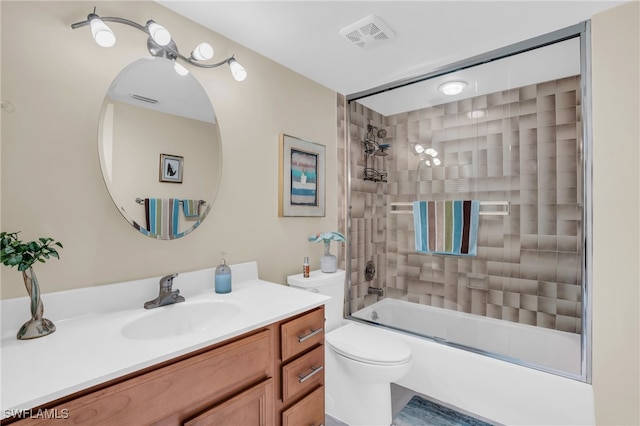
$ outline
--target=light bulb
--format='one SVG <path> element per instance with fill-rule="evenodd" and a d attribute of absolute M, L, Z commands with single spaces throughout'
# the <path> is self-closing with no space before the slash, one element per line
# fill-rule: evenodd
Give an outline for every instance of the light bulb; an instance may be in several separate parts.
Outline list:
<path fill-rule="evenodd" d="M 481 118 L 485 116 L 485 111 L 483 110 L 474 110 L 467 112 L 467 116 L 470 118 Z"/>
<path fill-rule="evenodd" d="M 106 47 L 110 47 L 114 45 L 116 41 L 116 37 L 112 31 L 101 19 L 97 18 L 90 19 L 90 25 L 93 37 L 96 42 L 99 46 Z"/>
<path fill-rule="evenodd" d="M 233 76 L 235 80 L 239 82 L 244 80 L 247 76 L 247 72 L 246 71 L 235 59 L 231 58 L 228 62 L 229 65 Z"/>
<path fill-rule="evenodd" d="M 452 81 L 441 84 L 437 89 L 446 95 L 456 95 L 462 92 L 467 85 L 467 83 L 463 81 Z"/>
<path fill-rule="evenodd" d="M 156 43 L 160 46 L 164 46 L 168 45 L 171 41 L 171 34 L 167 29 L 160 25 L 152 21 L 149 21 L 148 28 L 149 34 Z"/>
<path fill-rule="evenodd" d="M 198 45 L 193 51 L 191 55 L 193 59 L 198 60 L 207 60 L 212 58 L 214 54 L 213 48 L 209 43 L 203 42 Z"/>
<path fill-rule="evenodd" d="M 416 144 L 414 147 L 414 151 L 418 154 L 420 154 L 424 152 L 425 150 L 424 146 L 420 145 L 421 144 Z"/>
<path fill-rule="evenodd" d="M 187 68 L 177 62 L 175 62 L 174 65 L 174 69 L 177 74 L 181 76 L 185 76 L 189 74 L 189 72 Z"/>

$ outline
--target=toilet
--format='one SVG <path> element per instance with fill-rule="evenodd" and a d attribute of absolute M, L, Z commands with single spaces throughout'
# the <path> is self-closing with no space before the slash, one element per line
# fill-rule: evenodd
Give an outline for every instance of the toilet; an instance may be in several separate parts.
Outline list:
<path fill-rule="evenodd" d="M 318 270 L 311 272 L 309 278 L 304 278 L 302 274 L 289 276 L 286 281 L 291 287 L 322 294 L 332 298 L 325 303 L 325 412 L 332 417 L 351 426 L 389 426 L 392 421 L 391 397 L 390 384 L 405 375 L 409 371 L 411 363 L 411 350 L 406 343 L 390 334 L 372 327 L 345 320 L 343 315 L 345 276 L 345 270 L 338 270 L 334 273 L 324 273 Z"/>

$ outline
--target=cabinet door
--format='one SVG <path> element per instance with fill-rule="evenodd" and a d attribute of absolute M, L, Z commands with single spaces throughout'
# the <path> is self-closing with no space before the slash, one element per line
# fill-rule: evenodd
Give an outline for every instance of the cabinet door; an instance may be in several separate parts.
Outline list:
<path fill-rule="evenodd" d="M 282 426 L 303 426 L 301 425 L 318 426 L 324 424 L 325 411 L 324 404 L 325 400 L 324 387 L 318 388 L 303 399 L 282 413 Z"/>
<path fill-rule="evenodd" d="M 274 423 L 274 411 L 273 413 L 274 400 L 273 396 L 274 392 L 273 379 L 270 378 L 232 398 L 208 410 L 191 420 L 183 423 L 186 426 L 227 425 L 258 426 L 272 426 Z"/>

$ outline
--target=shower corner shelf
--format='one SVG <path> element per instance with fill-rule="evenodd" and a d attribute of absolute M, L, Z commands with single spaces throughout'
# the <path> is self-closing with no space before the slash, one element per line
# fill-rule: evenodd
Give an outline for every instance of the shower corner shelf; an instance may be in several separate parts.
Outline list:
<path fill-rule="evenodd" d="M 388 182 L 387 179 L 387 172 L 381 171 L 371 168 L 365 168 L 364 171 L 363 176 L 363 180 L 366 181 L 380 182 L 384 183 Z"/>
<path fill-rule="evenodd" d="M 387 132 L 383 129 L 378 129 L 371 125 L 367 125 L 367 133 L 363 141 L 365 157 L 365 168 L 363 174 L 363 179 L 366 181 L 381 182 L 386 183 L 388 175 L 386 171 L 380 170 L 375 167 L 375 161 L 376 157 L 382 157 L 383 165 L 384 167 L 384 158 L 389 154 L 388 149 L 392 146 L 386 142 L 382 144 L 376 141 L 376 137 L 381 139 L 387 136 Z M 369 166 L 369 162 L 371 162 L 371 167 Z"/>

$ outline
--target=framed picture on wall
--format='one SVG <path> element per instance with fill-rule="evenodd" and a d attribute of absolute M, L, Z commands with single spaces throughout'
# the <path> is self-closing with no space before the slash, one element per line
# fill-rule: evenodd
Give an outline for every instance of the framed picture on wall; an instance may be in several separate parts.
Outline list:
<path fill-rule="evenodd" d="M 160 167 L 159 169 L 160 173 L 159 178 L 160 182 L 182 183 L 183 179 L 183 168 L 184 160 L 182 156 L 171 155 L 167 154 L 160 154 Z"/>
<path fill-rule="evenodd" d="M 279 207 L 278 212 L 280 217 L 302 217 L 325 216 L 325 146 L 293 137 L 285 134 L 281 134 L 279 149 Z"/>

